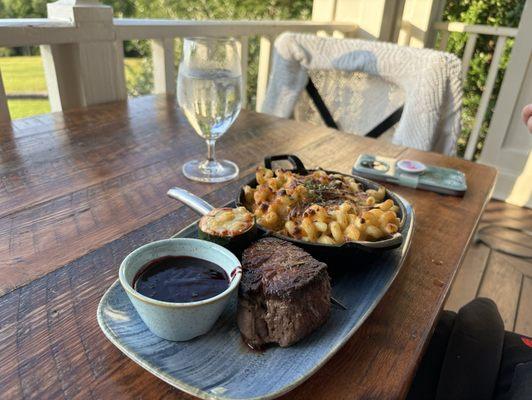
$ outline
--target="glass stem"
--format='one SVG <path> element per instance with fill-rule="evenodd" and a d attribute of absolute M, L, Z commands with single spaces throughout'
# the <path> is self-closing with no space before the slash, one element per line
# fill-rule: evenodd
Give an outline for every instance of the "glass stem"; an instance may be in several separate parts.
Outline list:
<path fill-rule="evenodd" d="M 206 140 L 207 146 L 207 158 L 209 162 L 215 161 L 215 140 L 209 139 L 211 140 Z"/>

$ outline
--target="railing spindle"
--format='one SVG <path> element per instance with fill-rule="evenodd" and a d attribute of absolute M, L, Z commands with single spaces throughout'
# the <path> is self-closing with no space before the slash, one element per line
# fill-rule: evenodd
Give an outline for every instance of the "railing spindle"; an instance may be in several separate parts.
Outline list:
<path fill-rule="evenodd" d="M 241 92 L 242 100 L 242 108 L 247 108 L 247 80 L 248 66 L 249 50 L 249 46 L 248 37 L 244 36 L 239 37 L 240 47 L 241 64 L 242 82 L 242 94 Z"/>
<path fill-rule="evenodd" d="M 442 51 L 446 51 L 447 46 L 449 37 L 449 32 L 447 31 L 441 31 L 440 34 L 440 38 L 439 49 Z"/>
<path fill-rule="evenodd" d="M 155 39 L 151 40 L 153 67 L 154 89 L 154 93 L 159 94 L 168 94 L 172 95 L 176 93 L 176 78 L 174 61 L 175 53 L 175 40 L 172 38 L 165 38 L 163 39 Z"/>
<path fill-rule="evenodd" d="M 467 75 L 470 65 L 471 60 L 475 49 L 476 43 L 478 36 L 479 35 L 475 33 L 471 33 L 468 37 L 464 51 L 462 62 L 462 77 L 465 82 Z"/>
<path fill-rule="evenodd" d="M 412 35 L 412 25 L 413 24 L 408 21 L 401 21 L 401 25 L 398 40 L 398 44 L 402 46 L 409 46 L 410 44 L 411 39 Z"/>
<path fill-rule="evenodd" d="M 117 74 L 116 72 L 117 79 L 117 83 L 118 91 L 122 99 L 127 99 L 127 91 L 125 75 L 124 53 L 123 42 L 122 40 L 116 40 L 115 43 L 116 52 L 117 58 L 116 62 Z"/>
<path fill-rule="evenodd" d="M 0 70 L 0 122 L 9 122 L 10 120 L 10 115 L 7 101 L 7 97 L 6 95 L 1 72 Z"/>
<path fill-rule="evenodd" d="M 487 109 L 489 105 L 489 101 L 492 93 L 499 68 L 499 63 L 506 43 L 507 37 L 503 36 L 499 36 L 496 45 L 483 92 L 480 101 L 475 118 L 475 123 L 470 135 L 467 145 L 464 158 L 470 160 L 473 158 L 475 151 L 478 139 Z"/>
<path fill-rule="evenodd" d="M 273 43 L 275 38 L 271 36 L 261 36 L 260 41 L 260 50 L 258 72 L 257 86 L 256 101 L 256 110 L 260 111 L 265 98 L 268 82 L 271 66 L 273 50 Z"/>

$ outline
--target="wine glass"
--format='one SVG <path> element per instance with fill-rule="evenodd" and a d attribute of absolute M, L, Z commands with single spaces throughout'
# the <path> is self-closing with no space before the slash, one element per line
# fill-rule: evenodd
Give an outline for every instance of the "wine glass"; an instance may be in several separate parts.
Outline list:
<path fill-rule="evenodd" d="M 183 172 L 186 177 L 192 180 L 204 182 L 222 182 L 230 180 L 238 176 L 239 170 L 236 164 L 227 160 L 217 160 L 215 156 L 215 141 L 227 131 L 239 114 L 241 107 L 241 88 L 242 82 L 240 58 L 236 40 L 229 38 L 198 38 L 184 38 L 182 58 L 179 68 L 177 87 L 179 104 L 192 127 L 199 136 L 205 139 L 207 146 L 207 160 L 192 160 L 183 165 Z"/>

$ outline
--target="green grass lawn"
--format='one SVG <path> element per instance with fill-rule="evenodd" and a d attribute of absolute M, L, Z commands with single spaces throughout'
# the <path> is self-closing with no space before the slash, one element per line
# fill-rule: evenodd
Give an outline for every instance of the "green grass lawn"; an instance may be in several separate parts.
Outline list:
<path fill-rule="evenodd" d="M 8 101 L 8 106 L 12 119 L 17 119 L 35 115 L 44 114 L 50 112 L 50 105 L 47 99 L 12 99 Z"/>
<path fill-rule="evenodd" d="M 26 57 L 0 57 L 0 69 L 2 73 L 6 93 L 42 93 L 47 91 L 44 76 L 44 72 L 40 56 L 30 56 Z"/>
<path fill-rule="evenodd" d="M 18 56 L 16 57 L 0 57 L 0 68 L 5 88 L 6 94 L 25 93 L 46 93 L 47 89 L 44 76 L 42 61 L 40 56 Z M 8 101 L 8 105 L 12 119 L 16 119 L 50 112 L 50 106 L 48 100 L 44 99 L 13 99 Z M 133 78 L 131 77 L 141 66 L 142 59 L 126 58 L 125 63 L 129 67 L 125 68 L 126 74 L 126 79 L 129 83 Z"/>

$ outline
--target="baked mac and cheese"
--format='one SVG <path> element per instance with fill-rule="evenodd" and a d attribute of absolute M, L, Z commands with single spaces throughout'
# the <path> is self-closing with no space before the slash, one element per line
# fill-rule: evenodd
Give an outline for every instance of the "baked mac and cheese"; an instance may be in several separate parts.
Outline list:
<path fill-rule="evenodd" d="M 383 186 L 376 190 L 365 190 L 351 177 L 339 174 L 329 174 L 321 170 L 314 171 L 308 175 L 301 175 L 294 172 L 280 169 L 274 171 L 260 166 L 256 172 L 257 188 L 244 187 L 245 205 L 254 214 L 258 224 L 277 233 L 297 239 L 316 243 L 336 245 L 355 241 L 376 241 L 387 238 L 398 231 L 400 224 L 398 216 L 399 208 L 391 199 L 385 199 L 385 190 Z"/>

